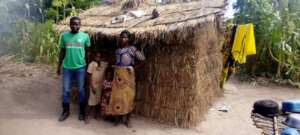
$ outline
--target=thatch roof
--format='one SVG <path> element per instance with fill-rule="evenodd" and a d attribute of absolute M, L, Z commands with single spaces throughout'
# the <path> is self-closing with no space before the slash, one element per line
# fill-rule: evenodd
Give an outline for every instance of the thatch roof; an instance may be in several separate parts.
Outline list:
<path fill-rule="evenodd" d="M 82 20 L 82 25 L 81 30 L 93 34 L 100 33 L 109 36 L 113 36 L 120 33 L 123 29 L 128 29 L 133 32 L 137 35 L 144 33 L 157 33 L 155 34 L 176 30 L 188 26 L 192 26 L 200 24 L 204 22 L 209 22 L 214 20 L 216 16 L 223 12 L 226 4 L 226 0 L 198 0 L 196 1 L 180 3 L 176 3 L 164 5 L 159 5 L 155 3 L 147 1 L 138 8 L 138 10 L 142 10 L 146 13 L 144 17 L 137 18 L 120 23 L 112 24 L 111 22 L 114 17 L 118 16 L 123 14 L 120 4 L 114 5 L 101 5 L 97 7 L 92 8 L 84 12 L 79 15 Z M 69 31 L 69 18 L 57 24 L 56 28 L 58 32 Z M 150 19 L 152 14 L 152 10 L 156 8 L 159 12 L 161 16 L 155 19 Z"/>

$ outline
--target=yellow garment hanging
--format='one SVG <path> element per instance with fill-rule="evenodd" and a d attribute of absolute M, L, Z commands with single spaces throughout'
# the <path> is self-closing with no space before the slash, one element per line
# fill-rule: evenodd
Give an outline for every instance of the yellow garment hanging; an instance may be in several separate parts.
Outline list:
<path fill-rule="evenodd" d="M 233 46 L 231 51 L 233 56 L 234 60 L 241 64 L 244 63 L 246 63 L 246 58 L 249 54 L 250 55 L 256 54 L 256 50 L 254 32 L 254 28 L 253 24 L 245 24 L 243 25 L 239 25 L 236 32 L 234 41 Z"/>

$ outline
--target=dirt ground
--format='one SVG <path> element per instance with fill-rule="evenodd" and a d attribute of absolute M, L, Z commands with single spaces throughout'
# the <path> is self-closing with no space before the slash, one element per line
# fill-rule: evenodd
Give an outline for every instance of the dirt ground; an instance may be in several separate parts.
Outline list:
<path fill-rule="evenodd" d="M 78 109 L 76 105 L 72 105 L 71 116 L 64 122 L 58 122 L 58 117 L 61 111 L 60 107 L 61 85 L 60 81 L 51 70 L 51 67 L 39 65 L 29 65 L 14 63 L 10 57 L 0 57 L 0 135 L 121 135 L 210 135 L 259 135 L 261 130 L 255 127 L 250 117 L 250 114 L 253 102 L 260 99 L 272 99 L 278 101 L 299 98 L 300 94 L 298 90 L 294 88 L 284 87 L 272 85 L 265 86 L 253 85 L 256 83 L 242 83 L 233 78 L 226 84 L 224 96 L 218 99 L 211 108 L 197 127 L 190 129 L 182 129 L 160 124 L 138 116 L 133 116 L 132 126 L 134 127 L 129 129 L 122 125 L 116 127 L 109 123 L 102 120 L 93 120 L 87 125 L 77 120 Z M 217 111 L 223 107 L 227 108 L 228 112 Z"/>

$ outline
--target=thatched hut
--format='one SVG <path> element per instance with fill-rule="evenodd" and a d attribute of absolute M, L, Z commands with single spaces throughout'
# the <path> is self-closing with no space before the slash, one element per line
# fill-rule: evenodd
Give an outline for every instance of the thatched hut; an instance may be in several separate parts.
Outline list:
<path fill-rule="evenodd" d="M 137 8 L 143 11 L 147 14 L 139 18 L 134 18 L 125 22 L 112 24 L 112 19 L 117 16 L 124 14 L 120 4 L 112 5 L 102 5 L 88 10 L 80 14 L 82 21 L 82 26 L 81 30 L 89 33 L 93 39 L 95 48 L 108 51 L 108 55 L 113 58 L 113 53 L 117 43 L 117 38 L 122 30 L 127 29 L 135 34 L 135 44 L 140 45 L 148 60 L 142 69 L 137 70 L 137 91 L 135 113 L 161 122 L 175 125 L 181 127 L 192 127 L 196 125 L 212 103 L 214 99 L 222 94 L 222 90 L 219 87 L 219 81 L 222 68 L 222 56 L 221 52 L 223 35 L 220 27 L 221 21 L 220 17 L 225 5 L 225 0 L 199 0 L 201 1 L 183 2 L 179 2 L 163 5 L 156 4 L 153 2 L 146 1 Z M 68 19 L 59 23 L 56 28 L 60 32 L 69 30 L 68 23 Z M 161 15 L 157 19 L 150 19 L 152 11 L 155 7 Z"/>

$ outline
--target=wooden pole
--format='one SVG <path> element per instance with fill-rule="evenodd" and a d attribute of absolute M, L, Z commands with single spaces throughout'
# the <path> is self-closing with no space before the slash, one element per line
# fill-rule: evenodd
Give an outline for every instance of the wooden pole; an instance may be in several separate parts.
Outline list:
<path fill-rule="evenodd" d="M 273 119 L 273 125 L 274 131 L 274 135 L 279 135 L 278 127 L 277 116 L 274 116 Z"/>

